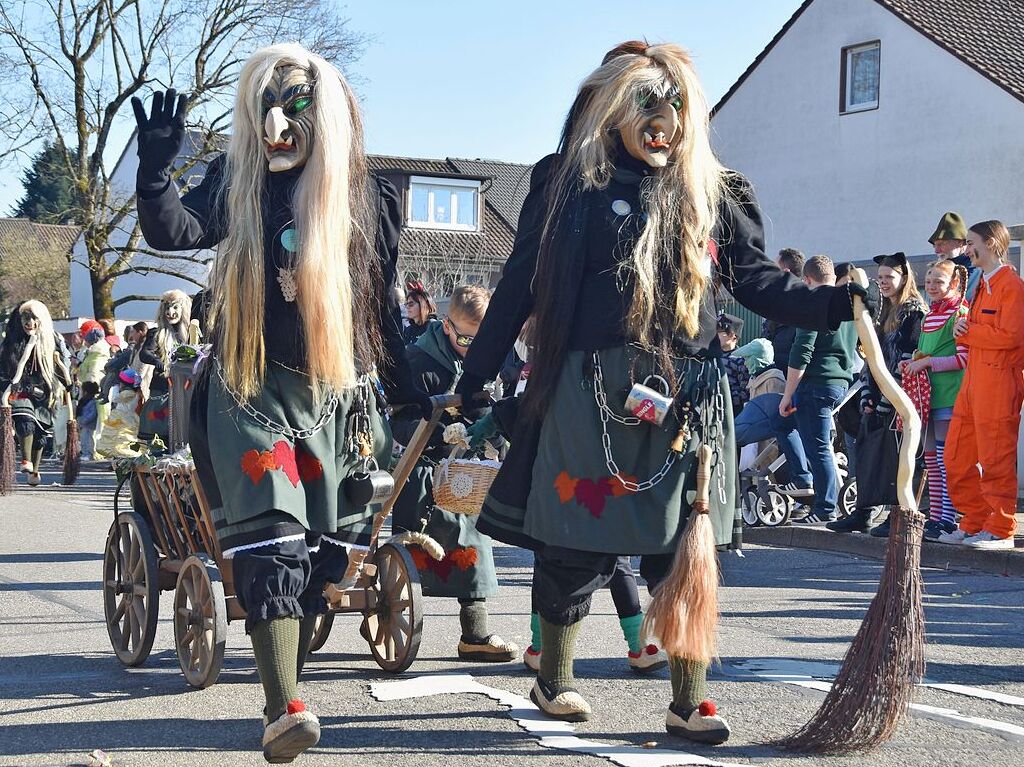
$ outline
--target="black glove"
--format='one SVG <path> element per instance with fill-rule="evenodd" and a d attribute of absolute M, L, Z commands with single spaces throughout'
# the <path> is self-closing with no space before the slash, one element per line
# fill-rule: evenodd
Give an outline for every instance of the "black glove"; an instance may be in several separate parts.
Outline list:
<path fill-rule="evenodd" d="M 163 191 L 169 182 L 171 169 L 183 146 L 186 133 L 185 120 L 187 109 L 187 95 L 178 95 L 174 89 L 169 89 L 165 92 L 154 92 L 150 114 L 147 118 L 143 103 L 138 97 L 132 97 L 132 105 L 138 126 L 137 137 L 139 164 L 137 175 L 137 184 L 139 191 L 153 193 Z"/>
<path fill-rule="evenodd" d="M 833 289 L 828 308 L 828 317 L 829 327 L 834 330 L 843 322 L 853 320 L 853 296 L 859 296 L 862 300 L 866 309 L 873 320 L 877 318 L 880 310 L 880 296 L 877 284 L 872 280 L 866 289 L 853 282 L 849 282 L 845 285 Z"/>
<path fill-rule="evenodd" d="M 409 406 L 415 409 L 421 419 L 428 420 L 432 417 L 433 405 L 430 396 L 413 386 L 408 388 L 408 386 L 391 392 L 388 398 L 389 404 L 393 406 Z"/>
<path fill-rule="evenodd" d="M 463 372 L 455 388 L 454 393 L 462 396 L 462 404 L 461 413 L 464 418 L 471 422 L 475 421 L 484 415 L 488 409 L 487 399 L 481 395 L 485 392 L 486 379 L 467 372 Z"/>

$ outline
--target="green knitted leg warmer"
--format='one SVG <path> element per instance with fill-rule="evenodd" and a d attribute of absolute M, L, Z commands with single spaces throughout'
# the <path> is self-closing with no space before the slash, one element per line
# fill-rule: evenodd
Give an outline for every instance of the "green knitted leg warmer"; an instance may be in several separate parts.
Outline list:
<path fill-rule="evenodd" d="M 463 641 L 474 643 L 480 643 L 488 637 L 488 614 L 485 599 L 459 599 L 460 611 L 459 615 Z"/>
<path fill-rule="evenodd" d="M 296 659 L 298 654 L 300 620 L 284 617 L 257 623 L 250 634 L 257 666 L 266 699 L 265 712 L 269 721 L 274 721 L 285 713 L 288 703 L 297 698 Z"/>
<path fill-rule="evenodd" d="M 543 651 L 539 674 L 540 678 L 556 691 L 568 687 L 572 687 L 574 682 L 573 667 L 575 644 L 582 621 L 564 626 L 552 624 L 540 618 Z"/>
<path fill-rule="evenodd" d="M 539 614 L 535 612 L 531 614 L 530 622 L 531 636 L 531 646 L 534 651 L 541 652 L 543 647 L 543 643 L 540 618 Z"/>
<path fill-rule="evenodd" d="M 641 648 L 641 643 L 640 632 L 644 617 L 642 612 L 634 616 L 619 618 L 620 625 L 624 638 L 628 645 L 629 651 L 635 654 L 640 652 Z"/>
<path fill-rule="evenodd" d="M 310 648 L 315 630 L 317 615 L 311 614 L 303 617 L 299 623 L 296 680 L 300 678 L 304 665 L 308 657 Z"/>
<path fill-rule="evenodd" d="M 707 696 L 706 680 L 708 668 L 708 664 L 702 662 L 671 656 L 669 662 L 674 706 L 689 712 L 698 707 Z"/>

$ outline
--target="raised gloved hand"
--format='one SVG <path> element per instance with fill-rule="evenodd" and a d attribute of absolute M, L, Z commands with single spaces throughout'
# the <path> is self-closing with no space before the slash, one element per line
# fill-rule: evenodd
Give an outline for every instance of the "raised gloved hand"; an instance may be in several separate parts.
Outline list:
<path fill-rule="evenodd" d="M 415 409 L 421 419 L 428 420 L 432 417 L 433 405 L 430 396 L 414 386 L 406 386 L 388 393 L 388 403 L 392 406 L 408 406 Z"/>
<path fill-rule="evenodd" d="M 187 112 L 187 95 L 179 95 L 173 88 L 164 92 L 158 91 L 154 93 L 150 113 L 147 117 L 143 103 L 138 97 L 132 97 L 132 105 L 138 126 L 137 137 L 139 163 L 138 184 L 141 191 L 156 191 L 164 189 L 170 176 L 170 171 L 184 144 L 186 132 L 185 119 Z"/>

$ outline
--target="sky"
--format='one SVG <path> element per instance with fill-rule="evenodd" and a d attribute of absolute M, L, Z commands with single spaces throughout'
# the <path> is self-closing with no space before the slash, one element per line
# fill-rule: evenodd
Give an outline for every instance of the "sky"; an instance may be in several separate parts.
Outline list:
<path fill-rule="evenodd" d="M 362 101 L 368 152 L 402 156 L 484 158 L 531 163 L 555 149 L 561 125 L 581 80 L 599 64 L 604 53 L 623 40 L 644 38 L 651 42 L 676 42 L 692 52 L 710 104 L 716 103 L 800 4 L 800 0 L 661 0 L 660 4 L 601 0 L 363 0 L 336 4 L 353 29 L 371 37 L 362 57 L 347 69 Z M 22 193 L 18 172 L 6 169 L 0 172 L 0 214 L 6 214 Z M 120 132 L 122 145 L 131 128 L 130 109 L 126 109 Z M 122 146 L 117 145 L 114 157 L 107 158 L 111 168 Z"/>

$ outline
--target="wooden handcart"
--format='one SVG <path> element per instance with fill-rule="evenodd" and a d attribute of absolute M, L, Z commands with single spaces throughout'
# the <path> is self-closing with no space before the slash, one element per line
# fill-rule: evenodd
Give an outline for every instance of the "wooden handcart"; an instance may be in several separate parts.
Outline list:
<path fill-rule="evenodd" d="M 246 618 L 235 594 L 230 560 L 225 560 L 215 534 L 209 506 L 193 465 L 185 459 L 170 457 L 152 464 L 140 463 L 122 481 L 115 496 L 114 516 L 104 548 L 102 580 L 104 611 L 109 639 L 116 656 L 125 666 L 139 666 L 149 657 L 155 637 L 161 591 L 173 591 L 173 635 L 180 666 L 187 682 L 198 689 L 215 684 L 222 666 L 228 622 Z M 390 673 L 403 673 L 415 660 L 420 644 L 423 611 L 418 572 L 404 545 L 379 537 L 392 509 L 445 409 L 459 406 L 458 395 L 434 397 L 432 418 L 421 422 L 394 470 L 395 490 L 374 516 L 369 550 L 350 550 L 349 567 L 343 580 L 324 589 L 330 610 L 318 620 L 312 650 L 321 648 L 338 613 L 358 613 L 363 616 L 360 631 L 379 667 Z M 120 499 L 126 486 L 131 490 L 132 510 L 120 510 Z M 172 446 L 176 441 L 172 419 Z M 172 405 L 175 400 L 172 370 Z"/>

